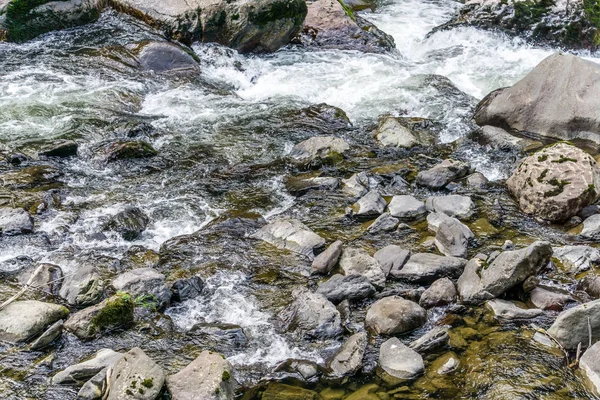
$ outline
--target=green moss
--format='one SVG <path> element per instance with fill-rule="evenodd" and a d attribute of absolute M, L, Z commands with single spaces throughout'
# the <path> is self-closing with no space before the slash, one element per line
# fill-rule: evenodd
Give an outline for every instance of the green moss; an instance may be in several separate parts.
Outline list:
<path fill-rule="evenodd" d="M 107 300 L 105 305 L 95 317 L 91 321 L 95 331 L 127 325 L 133 321 L 134 302 L 129 294 L 123 293 L 119 293 Z"/>
<path fill-rule="evenodd" d="M 565 156 L 561 154 L 558 160 L 553 160 L 550 162 L 555 163 L 573 162 L 575 162 L 579 161 L 577 159 L 565 157 Z"/>
<path fill-rule="evenodd" d="M 128 142 L 119 142 L 112 144 L 108 150 L 108 160 L 111 161 L 122 159 L 130 159 L 151 157 L 158 154 L 156 150 L 148 143 L 144 141 L 130 141 Z"/>
<path fill-rule="evenodd" d="M 556 3 L 552 0 L 527 0 L 514 3 L 514 8 L 515 24 L 520 28 L 525 28 L 536 22 L 540 21 L 541 19 Z"/>
<path fill-rule="evenodd" d="M 338 1 L 343 8 L 346 14 L 354 21 L 356 21 L 356 17 L 352 9 L 345 4 L 344 3 L 342 0 L 338 0 Z"/>
<path fill-rule="evenodd" d="M 137 297 L 136 297 L 134 302 L 136 307 L 139 307 L 144 308 L 151 311 L 156 311 L 158 307 L 159 303 L 159 301 L 154 294 L 150 293 L 146 293 L 148 294 L 143 294 Z"/>
<path fill-rule="evenodd" d="M 583 0 L 584 11 L 587 19 L 590 23 L 592 25 L 598 29 L 600 29 L 600 0 Z M 600 36 L 598 31 L 595 36 L 595 43 L 594 44 L 598 45 L 600 41 Z"/>
<path fill-rule="evenodd" d="M 128 389 L 124 392 L 128 395 L 132 396 L 135 394 L 129 389 Z"/>
<path fill-rule="evenodd" d="M 543 162 L 547 160 L 548 156 L 549 155 L 546 154 L 538 156 L 538 160 L 539 162 Z"/>
<path fill-rule="evenodd" d="M 231 376 L 229 372 L 225 370 L 224 372 L 223 370 L 222 377 L 222 381 L 229 381 L 231 378 Z"/>
<path fill-rule="evenodd" d="M 555 187 L 555 188 L 551 190 L 544 193 L 544 197 L 552 197 L 556 196 L 560 194 L 564 191 L 564 187 L 571 183 L 568 181 L 557 180 L 555 177 L 554 179 L 548 181 L 548 183 Z"/>
<path fill-rule="evenodd" d="M 141 383 L 141 385 L 147 388 L 152 388 L 153 386 L 153 378 L 145 378 Z"/>
<path fill-rule="evenodd" d="M 544 170 L 543 170 L 539 177 L 538 176 L 537 181 L 541 183 L 546 176 L 549 171 L 550 170 L 546 169 Z"/>

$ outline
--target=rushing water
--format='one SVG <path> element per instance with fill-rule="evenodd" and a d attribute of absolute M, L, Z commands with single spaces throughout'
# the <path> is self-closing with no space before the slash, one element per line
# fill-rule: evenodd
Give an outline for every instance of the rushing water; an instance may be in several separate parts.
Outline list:
<path fill-rule="evenodd" d="M 106 256 L 119 257 L 134 243 L 158 251 L 163 243 L 173 237 L 195 232 L 223 213 L 230 210 L 255 211 L 268 218 L 293 208 L 297 201 L 284 188 L 285 169 L 275 168 L 252 175 L 227 175 L 227 171 L 241 171 L 248 166 L 267 165 L 288 153 L 294 143 L 311 135 L 279 124 L 288 112 L 322 102 L 344 109 L 355 126 L 347 135 L 358 144 L 367 140 L 366 127 L 372 126 L 379 115 L 387 113 L 430 118 L 441 123 L 440 141 L 448 143 L 464 137 L 473 128 L 469 118 L 476 102 L 493 89 L 513 84 L 554 50 L 534 48 L 517 39 L 472 28 L 460 28 L 427 35 L 457 12 L 460 4 L 450 1 L 396 0 L 365 16 L 396 39 L 397 51 L 383 55 L 344 51 L 303 51 L 291 48 L 269 55 L 243 56 L 221 46 L 196 44 L 192 47 L 202 62 L 200 77 L 159 76 L 133 68 L 126 44 L 158 37 L 138 22 L 110 12 L 90 26 L 50 34 L 22 45 L 0 44 L 0 149 L 34 155 L 39 146 L 61 137 L 80 141 L 79 158 L 59 162 L 66 195 L 62 207 L 39 216 L 38 232 L 46 232 L 50 241 L 7 241 L 1 244 L 0 262 L 25 254 L 37 261 L 59 262 L 67 274 L 75 267 L 78 255 L 93 250 Z M 269 369 L 289 358 L 302 358 L 320 362 L 339 344 L 329 342 L 320 347 L 298 342 L 277 332 L 272 323 L 272 313 L 254 293 L 257 286 L 248 271 L 219 272 L 208 278 L 205 296 L 174 306 L 167 311 L 177 330 L 184 332 L 198 322 L 238 324 L 244 328 L 250 345 L 226 355 L 238 367 Z M 161 155 L 148 165 L 133 167 L 104 163 L 98 149 L 139 123 L 150 123 L 155 130 L 147 137 Z M 151 224 L 139 239 L 131 243 L 112 235 L 96 236 L 106 219 L 131 204 L 139 205 L 151 216 Z M 461 148 L 462 156 L 492 181 L 507 177 L 509 161 L 493 159 L 482 148 Z M 520 393 L 521 377 L 502 374 L 502 385 L 513 385 L 514 395 L 553 397 L 543 390 Z M 494 375 L 503 365 L 497 361 L 483 363 L 476 373 Z M 517 360 L 520 337 L 506 343 L 510 361 Z M 478 352 L 498 351 L 498 342 L 490 341 L 491 349 L 468 348 L 466 352 L 476 359 Z M 543 363 L 549 361 L 533 349 L 529 354 Z M 558 379 L 573 381 L 572 374 L 557 373 Z M 313 226 L 325 232 L 328 218 Z M 580 388 L 572 390 L 566 396 L 581 396 Z M 526 377 L 540 373 L 532 366 Z M 460 91 L 455 90 L 443 77 L 448 78 Z M 556 381 L 544 385 L 554 389 Z M 453 385 L 466 384 L 458 379 Z"/>

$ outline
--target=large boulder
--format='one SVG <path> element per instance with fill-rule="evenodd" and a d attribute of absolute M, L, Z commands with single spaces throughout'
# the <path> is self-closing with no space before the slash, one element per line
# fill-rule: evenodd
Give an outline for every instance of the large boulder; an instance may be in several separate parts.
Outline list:
<path fill-rule="evenodd" d="M 100 301 L 104 292 L 104 281 L 94 267 L 88 264 L 78 266 L 76 271 L 71 274 L 67 274 L 64 280 L 59 293 L 61 297 L 67 301 L 69 305 L 82 306 L 86 306 L 94 304 Z"/>
<path fill-rule="evenodd" d="M 390 214 L 395 217 L 405 220 L 415 219 L 423 216 L 427 211 L 424 202 L 419 200 L 412 196 L 408 195 L 396 195 L 398 196 L 393 196 L 388 207 Z"/>
<path fill-rule="evenodd" d="M 352 275 L 344 276 L 337 274 L 331 277 L 330 279 L 319 286 L 316 292 L 325 296 L 330 301 L 336 305 L 346 299 L 353 301 L 358 301 L 372 296 L 376 291 L 375 287 L 371 284 L 368 278 L 362 275 Z"/>
<path fill-rule="evenodd" d="M 457 293 L 456 288 L 453 282 L 447 278 L 441 278 L 432 283 L 430 287 L 422 294 L 419 300 L 419 305 L 427 309 L 452 303 L 456 299 Z"/>
<path fill-rule="evenodd" d="M 337 265 L 338 261 L 343 249 L 343 242 L 338 240 L 330 245 L 327 249 L 318 255 L 313 261 L 311 267 L 313 272 L 323 274 L 327 274 Z"/>
<path fill-rule="evenodd" d="M 466 260 L 455 257 L 446 257 L 428 253 L 417 253 L 412 255 L 403 267 L 398 270 L 392 269 L 389 275 L 395 278 L 412 282 L 423 283 L 430 283 L 440 278 L 446 277 L 455 278 L 461 274 L 466 263 Z"/>
<path fill-rule="evenodd" d="M 410 258 L 411 252 L 399 246 L 395 245 L 389 245 L 381 249 L 376 252 L 373 257 L 378 261 L 383 272 L 386 277 L 393 271 L 397 271 L 401 269 Z"/>
<path fill-rule="evenodd" d="M 291 150 L 290 157 L 294 163 L 302 165 L 318 165 L 322 163 L 334 163 L 342 158 L 343 154 L 350 149 L 349 145 L 344 139 L 332 136 L 316 136 L 310 138 L 295 145 Z"/>
<path fill-rule="evenodd" d="M 102 370 L 108 367 L 112 367 L 123 355 L 110 349 L 102 349 L 96 353 L 93 357 L 85 361 L 70 366 L 56 374 L 52 379 L 52 384 L 81 384 L 95 375 Z"/>
<path fill-rule="evenodd" d="M 538 241 L 523 249 L 501 252 L 488 266 L 480 259 L 472 259 L 467 265 L 457 283 L 458 290 L 464 303 L 476 303 L 499 296 L 508 290 L 522 283 L 528 278 L 537 274 L 541 269 L 547 265 L 552 255 L 552 248 L 548 242 Z"/>
<path fill-rule="evenodd" d="M 368 341 L 368 335 L 364 332 L 359 332 L 349 337 L 331 359 L 328 364 L 334 376 L 341 377 L 354 374 L 363 366 L 363 359 Z"/>
<path fill-rule="evenodd" d="M 267 242 L 279 248 L 284 249 L 307 256 L 312 259 L 314 256 L 314 250 L 325 246 L 325 240 L 319 236 L 298 220 L 286 218 L 280 218 L 263 227 L 252 236 Z"/>
<path fill-rule="evenodd" d="M 336 0 L 308 0 L 307 5 L 308 10 L 301 33 L 294 40 L 305 47 L 323 49 L 355 50 L 374 53 L 382 53 L 395 49 L 395 44 L 393 38 L 381 31 L 367 20 L 355 14 Z"/>
<path fill-rule="evenodd" d="M 214 0 L 180 0 L 158 1 L 134 0 L 111 0 L 112 4 L 116 9 L 141 19 L 164 32 L 167 37 L 175 39 L 187 44 L 197 41 L 205 42 L 216 42 L 235 49 L 242 53 L 253 51 L 275 51 L 290 41 L 300 30 L 307 12 L 306 2 L 299 0 L 253 0 L 241 2 L 230 2 Z"/>
<path fill-rule="evenodd" d="M 118 291 L 128 293 L 137 301 L 145 302 L 150 304 L 158 310 L 162 310 L 169 304 L 171 296 L 171 292 L 165 283 L 165 276 L 152 268 L 141 268 L 129 271 L 120 275 L 112 281 L 112 286 Z"/>
<path fill-rule="evenodd" d="M 375 138 L 383 147 L 409 148 L 427 143 L 427 138 L 421 137 L 420 133 L 411 129 L 404 123 L 403 119 L 398 118 L 387 115 L 380 118 L 378 127 L 374 133 Z"/>
<path fill-rule="evenodd" d="M 517 131 L 532 133 L 542 137 L 565 140 L 582 139 L 600 143 L 600 116 L 597 111 L 600 107 L 600 97 L 596 95 L 600 90 L 600 65 L 569 54 L 557 53 L 545 59 L 521 80 L 511 87 L 494 91 L 481 101 L 475 114 L 475 120 L 480 126 L 489 125 L 501 127 Z"/>
<path fill-rule="evenodd" d="M 579 305 L 561 313 L 557 318 L 553 324 L 548 330 L 548 334 L 559 342 L 565 349 L 575 349 L 580 342 L 583 347 L 587 347 L 590 340 L 589 333 L 591 328 L 592 335 L 591 342 L 594 343 L 600 339 L 600 300 L 593 301 Z"/>
<path fill-rule="evenodd" d="M 122 236 L 126 240 L 134 240 L 139 237 L 141 233 L 145 230 L 150 220 L 148 216 L 138 207 L 127 207 L 126 209 L 116 214 L 104 225 L 103 230 L 116 232 Z"/>
<path fill-rule="evenodd" d="M 379 366 L 388 374 L 395 378 L 405 380 L 410 380 L 414 379 L 423 373 L 425 368 L 422 357 L 415 351 L 402 343 L 399 339 L 394 337 L 389 339 L 381 345 L 379 355 Z"/>
<path fill-rule="evenodd" d="M 0 22 L 0 41 L 4 36 L 8 41 L 23 42 L 50 31 L 81 25 L 97 20 L 107 1 L 99 0 L 60 0 L 56 1 L 44 0 L 33 1 L 21 0 L 0 1 Z"/>
<path fill-rule="evenodd" d="M 378 335 L 394 335 L 408 332 L 420 327 L 426 322 L 427 316 L 427 311 L 414 302 L 395 296 L 390 296 L 379 300 L 372 304 L 367 311 L 365 322 L 365 327 L 370 331 Z"/>
<path fill-rule="evenodd" d="M 165 374 L 161 367 L 159 366 L 139 348 L 135 347 L 126 353 L 115 363 L 108 380 L 110 382 L 108 400 L 153 400 L 157 399 L 163 388 L 165 381 Z"/>
<path fill-rule="evenodd" d="M 134 318 L 134 303 L 129 294 L 117 294 L 96 305 L 91 306 L 75 313 L 65 322 L 64 327 L 73 333 L 82 340 L 88 340 L 93 339 L 96 335 L 108 330 L 125 328 L 133 322 Z"/>
<path fill-rule="evenodd" d="M 598 342 L 585 351 L 579 362 L 579 366 L 580 370 L 584 376 L 589 387 L 596 394 L 600 393 L 600 342 Z"/>
<path fill-rule="evenodd" d="M 508 188 L 512 195 L 518 199 L 519 205 L 524 212 L 549 221 L 560 221 L 565 220 L 578 213 L 583 208 L 596 201 L 600 195 L 600 168 L 594 158 L 576 147 L 566 143 L 558 143 L 533 154 L 525 159 L 506 182 Z"/>
<path fill-rule="evenodd" d="M 198 73 L 200 69 L 198 63 L 190 53 L 192 53 L 175 43 L 152 41 L 140 45 L 137 50 L 137 57 L 140 67 L 146 70 L 152 71 L 156 73 Z"/>
<path fill-rule="evenodd" d="M 176 374 L 168 376 L 166 380 L 167 388 L 172 400 L 194 400 L 198 399 L 215 400 L 234 400 L 234 380 L 232 376 L 232 368 L 229 362 L 220 354 L 208 351 L 202 351 L 199 356 L 182 370 Z"/>
<path fill-rule="evenodd" d="M 317 293 L 313 293 L 306 289 L 301 289 L 293 291 L 292 295 L 294 299 L 290 305 L 280 313 L 279 318 L 282 321 L 284 330 L 294 330 L 308 337 L 319 339 L 337 337 L 342 331 L 340 314 L 336 307 L 322 295 Z"/>
<path fill-rule="evenodd" d="M 10 304 L 0 311 L 0 340 L 6 341 L 12 343 L 26 341 L 43 332 L 45 328 L 68 315 L 69 311 L 66 307 L 54 304 L 31 300 L 17 301 Z"/>
<path fill-rule="evenodd" d="M 381 288 L 385 286 L 386 277 L 378 261 L 363 250 L 352 248 L 348 248 L 343 250 L 342 254 L 339 261 L 339 265 L 345 275 L 361 275 L 365 277 L 377 288 Z"/>

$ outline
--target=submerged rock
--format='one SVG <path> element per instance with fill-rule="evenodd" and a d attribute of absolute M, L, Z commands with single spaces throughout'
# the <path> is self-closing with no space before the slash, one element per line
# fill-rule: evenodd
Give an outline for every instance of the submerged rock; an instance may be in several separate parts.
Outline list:
<path fill-rule="evenodd" d="M 464 177 L 469 173 L 470 169 L 469 165 L 461 161 L 448 159 L 428 170 L 419 172 L 416 181 L 417 185 L 426 187 L 432 189 L 441 189 L 448 185 L 451 182 Z"/>
<path fill-rule="evenodd" d="M 276 382 L 270 382 L 263 393 L 261 400 L 266 400 L 321 400 L 321 396 L 317 392 L 296 386 L 293 386 Z"/>
<path fill-rule="evenodd" d="M 171 292 L 165 283 L 165 276 L 152 268 L 141 268 L 129 271 L 120 275 L 112 281 L 112 285 L 117 291 L 128 293 L 137 301 L 144 303 L 148 307 L 156 308 L 158 310 L 164 309 L 170 302 Z"/>
<path fill-rule="evenodd" d="M 344 276 L 337 274 L 332 276 L 329 280 L 319 286 L 316 292 L 325 296 L 330 301 L 335 304 L 337 304 L 346 299 L 353 301 L 361 300 L 369 297 L 375 294 L 376 290 L 367 277 L 360 275 L 352 275 Z"/>
<path fill-rule="evenodd" d="M 267 242 L 279 248 L 288 250 L 308 257 L 312 259 L 314 256 L 314 250 L 325 246 L 326 241 L 311 230 L 301 222 L 295 219 L 284 218 L 280 218 L 263 227 L 256 232 L 253 237 Z"/>
<path fill-rule="evenodd" d="M 424 365 L 422 357 L 418 353 L 402 343 L 399 339 L 394 337 L 388 340 L 381 345 L 379 355 L 379 366 L 388 374 L 395 378 L 405 380 L 411 380 L 416 378 L 424 372 Z"/>
<path fill-rule="evenodd" d="M 161 367 L 159 366 L 139 348 L 136 347 L 121 356 L 112 369 L 109 379 L 109 394 L 106 400 L 127 400 L 131 399 L 142 400 L 152 400 L 157 399 L 162 389 L 165 382 L 165 374 Z"/>
<path fill-rule="evenodd" d="M 0 210 L 0 233 L 3 235 L 19 235 L 33 232 L 34 227 L 34 223 L 33 219 L 29 213 L 23 209 L 2 207 Z"/>
<path fill-rule="evenodd" d="M 191 276 L 193 277 L 179 279 L 171 284 L 171 297 L 172 301 L 181 302 L 198 297 L 201 294 L 204 287 L 204 281 L 198 276 Z"/>
<path fill-rule="evenodd" d="M 506 182 L 508 188 L 512 195 L 517 198 L 522 211 L 540 218 L 551 221 L 562 221 L 577 214 L 584 207 L 596 201 L 600 195 L 600 168 L 592 157 L 576 147 L 565 143 L 559 143 L 548 147 L 526 158 Z"/>
<path fill-rule="evenodd" d="M 10 343 L 14 343 L 26 341 L 43 332 L 45 328 L 59 320 L 67 317 L 70 311 L 64 306 L 32 300 L 25 300 L 23 301 L 16 301 L 10 304 L 0 311 L 0 340 L 6 341 Z"/>
<path fill-rule="evenodd" d="M 95 375 L 107 367 L 112 367 L 123 355 L 122 353 L 116 352 L 110 349 L 102 349 L 95 354 L 92 358 L 77 364 L 72 365 L 54 375 L 52 379 L 52 384 L 63 384 L 67 385 L 74 384 L 81 384 Z"/>
<path fill-rule="evenodd" d="M 106 156 L 106 161 L 111 162 L 122 160 L 138 159 L 156 156 L 158 153 L 150 144 L 144 141 L 120 141 L 112 144 L 105 150 Z"/>
<path fill-rule="evenodd" d="M 589 331 L 591 328 L 592 334 L 591 342 L 594 343 L 600 339 L 600 300 L 594 300 L 594 301 L 582 304 L 562 312 L 548 330 L 548 334 L 560 343 L 565 349 L 574 350 L 580 342 L 584 348 L 587 347 L 589 340 Z"/>
<path fill-rule="evenodd" d="M 365 322 L 365 327 L 370 331 L 377 335 L 395 335 L 411 331 L 421 326 L 426 322 L 427 315 L 427 311 L 414 302 L 395 296 L 391 296 L 379 300 L 372 304 L 367 311 Z"/>
<path fill-rule="evenodd" d="M 199 65 L 192 55 L 191 51 L 173 43 L 167 42 L 153 42 L 143 43 L 138 50 L 138 62 L 143 69 L 153 71 L 156 73 L 183 73 L 181 72 L 198 73 L 200 70 Z"/>
<path fill-rule="evenodd" d="M 312 0 L 307 2 L 308 10 L 301 33 L 296 37 L 295 42 L 300 44 L 304 47 L 326 49 L 355 50 L 374 53 L 381 53 L 393 50 L 395 46 L 393 38 L 381 31 L 371 23 L 347 9 L 339 2 L 335 0 Z"/>
<path fill-rule="evenodd" d="M 197 399 L 216 400 L 234 400 L 234 380 L 232 376 L 232 368 L 229 362 L 220 354 L 207 351 L 202 351 L 199 356 L 182 370 L 176 374 L 168 376 L 166 380 L 166 386 L 172 400 L 193 400 Z"/>
<path fill-rule="evenodd" d="M 141 233 L 145 230 L 150 220 L 148 216 L 138 207 L 129 207 L 113 216 L 104 226 L 102 230 L 109 231 L 113 231 L 118 233 L 126 240 L 132 241 L 139 237 Z"/>
<path fill-rule="evenodd" d="M 475 119 L 480 126 L 489 125 L 509 128 L 517 131 L 534 133 L 538 136 L 562 140 L 584 139 L 600 144 L 600 117 L 596 112 L 600 105 L 600 98 L 596 95 L 600 90 L 600 65 L 566 53 L 557 53 L 546 58 L 526 76 L 512 87 L 496 90 L 483 99 L 476 110 Z"/>
<path fill-rule="evenodd" d="M 338 264 L 346 276 L 355 275 L 361 275 L 365 277 L 377 288 L 382 288 L 385 284 L 386 278 L 378 261 L 362 250 L 353 248 L 347 248 L 343 250 Z"/>
<path fill-rule="evenodd" d="M 427 210 L 446 215 L 450 217 L 455 217 L 459 219 L 469 219 L 475 214 L 475 205 L 469 196 L 455 195 L 449 195 L 447 196 L 433 196 L 426 199 L 426 206 Z"/>
<path fill-rule="evenodd" d="M 359 332 L 349 337 L 331 359 L 328 364 L 328 366 L 331 370 L 333 375 L 337 377 L 350 376 L 356 373 L 363 365 L 363 359 L 368 341 L 368 335 L 364 332 Z"/>
<path fill-rule="evenodd" d="M 297 331 L 309 337 L 319 339 L 332 338 L 340 335 L 342 331 L 340 314 L 336 307 L 321 294 L 313 293 L 305 289 L 293 291 L 292 295 L 294 298 L 293 303 L 280 313 L 279 318 L 283 323 L 285 331 Z"/>
<path fill-rule="evenodd" d="M 438 279 L 444 277 L 457 278 L 461 273 L 467 261 L 456 257 L 445 257 L 429 253 L 417 253 L 412 255 L 403 267 L 398 270 L 391 270 L 389 275 L 395 278 L 412 282 L 425 283 L 433 282 Z"/>
<path fill-rule="evenodd" d="M 495 317 L 499 319 L 505 320 L 526 319 L 533 318 L 542 314 L 542 310 L 538 309 L 526 309 L 519 307 L 512 302 L 498 299 L 494 299 L 487 302 L 486 304 L 492 311 Z"/>
<path fill-rule="evenodd" d="M 77 142 L 70 140 L 60 140 L 44 148 L 39 151 L 38 155 L 48 157 L 57 157 L 62 158 L 69 157 L 77 155 L 78 146 Z"/>

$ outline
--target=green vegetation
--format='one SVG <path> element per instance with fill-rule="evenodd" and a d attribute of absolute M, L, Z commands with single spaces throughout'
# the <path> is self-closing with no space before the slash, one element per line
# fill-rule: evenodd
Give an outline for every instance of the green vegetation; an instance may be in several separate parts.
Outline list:
<path fill-rule="evenodd" d="M 590 24 L 596 28 L 596 31 L 593 40 L 593 44 L 600 47 L 600 0 L 584 0 L 583 2 L 584 10 L 586 17 Z"/>
<path fill-rule="evenodd" d="M 565 157 L 565 156 L 561 154 L 558 160 L 553 160 L 550 162 L 555 163 L 573 162 L 577 162 L 578 160 L 573 158 Z"/>
<path fill-rule="evenodd" d="M 558 180 L 555 178 L 547 182 L 551 185 L 556 187 L 555 188 L 551 190 L 544 193 L 544 197 L 552 197 L 556 196 L 560 194 L 564 191 L 564 187 L 572 182 L 566 181 Z"/>
<path fill-rule="evenodd" d="M 97 315 L 91 320 L 94 331 L 97 331 L 126 325 L 133 321 L 134 302 L 129 294 L 125 293 L 118 293 L 109 299 Z"/>
<path fill-rule="evenodd" d="M 538 178 L 537 177 L 538 182 L 540 182 L 541 183 L 546 176 L 549 171 L 550 170 L 546 169 L 545 170 L 544 169 Z"/>
<path fill-rule="evenodd" d="M 543 162 L 547 160 L 548 156 L 547 154 L 543 154 L 543 155 L 538 156 L 538 160 L 539 162 Z"/>
<path fill-rule="evenodd" d="M 153 386 L 153 378 L 145 378 L 141 383 L 141 385 L 147 388 L 152 388 Z"/>
<path fill-rule="evenodd" d="M 531 24 L 539 21 L 555 4 L 554 0 L 527 0 L 514 3 L 515 17 L 515 22 L 518 27 L 523 28 L 530 26 Z"/>
<path fill-rule="evenodd" d="M 226 371 L 223 371 L 222 376 L 222 381 L 229 381 L 231 379 L 231 375 L 228 371 L 224 370 Z"/>
<path fill-rule="evenodd" d="M 159 301 L 154 294 L 148 293 L 136 297 L 134 303 L 136 307 L 139 307 L 144 308 L 151 311 L 156 311 L 158 307 L 159 303 Z"/>

